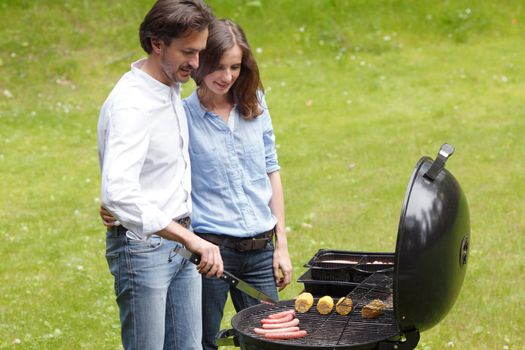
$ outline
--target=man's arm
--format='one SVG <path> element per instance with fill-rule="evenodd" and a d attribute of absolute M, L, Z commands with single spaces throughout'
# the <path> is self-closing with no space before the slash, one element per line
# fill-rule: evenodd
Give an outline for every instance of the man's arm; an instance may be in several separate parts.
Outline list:
<path fill-rule="evenodd" d="M 197 268 L 200 274 L 206 273 L 208 277 L 215 275 L 219 278 L 223 272 L 223 267 L 222 258 L 220 254 L 220 249 L 216 246 L 202 239 L 176 222 L 172 221 L 167 227 L 156 233 L 160 236 L 166 239 L 180 242 L 191 251 L 200 256 L 201 260 Z M 108 229 L 114 226 L 116 219 L 107 209 L 101 206 L 99 212 L 104 224 Z"/>
<path fill-rule="evenodd" d="M 199 237 L 181 225 L 173 221 L 171 221 L 169 225 L 157 233 L 160 236 L 166 239 L 180 242 L 191 251 L 200 256 L 201 261 L 197 267 L 200 274 L 206 273 L 208 278 L 215 275 L 219 278 L 223 272 L 223 264 L 219 247 Z"/>
<path fill-rule="evenodd" d="M 108 209 L 125 227 L 139 237 L 145 238 L 167 226 L 172 219 L 156 206 L 144 197 L 140 183 L 140 177 L 148 151 L 150 140 L 150 130 L 147 115 L 128 98 L 120 98 L 111 105 L 104 107 L 100 117 L 105 119 L 107 129 L 103 143 L 101 189 L 101 197 L 102 205 Z M 99 124 L 99 135 L 101 130 Z"/>

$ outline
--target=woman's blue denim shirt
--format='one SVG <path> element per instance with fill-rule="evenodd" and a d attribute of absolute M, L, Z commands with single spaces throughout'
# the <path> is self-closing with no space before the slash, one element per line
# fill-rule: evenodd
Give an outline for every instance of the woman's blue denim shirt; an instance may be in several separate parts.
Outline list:
<path fill-rule="evenodd" d="M 272 190 L 268 174 L 280 169 L 275 148 L 275 139 L 270 115 L 263 94 L 259 95 L 263 113 L 255 119 L 249 120 L 239 117 L 239 113 L 235 113 L 236 118 L 234 131 L 217 115 L 202 108 L 196 92 L 183 101 L 188 120 L 189 138 L 189 150 L 192 174 L 192 199 L 193 203 L 192 226 L 196 232 L 222 234 L 239 237 L 249 237 L 272 229 L 276 223 L 276 218 L 271 212 L 269 205 L 272 194 Z"/>

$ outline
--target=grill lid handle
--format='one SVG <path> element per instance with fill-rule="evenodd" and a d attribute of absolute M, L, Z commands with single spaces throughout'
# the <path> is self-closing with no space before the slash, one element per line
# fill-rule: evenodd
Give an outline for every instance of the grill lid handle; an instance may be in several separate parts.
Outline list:
<path fill-rule="evenodd" d="M 455 152 L 455 148 L 449 144 L 445 143 L 441 147 L 434 161 L 431 166 L 428 170 L 424 175 L 428 180 L 434 181 L 437 177 L 440 172 L 444 167 L 446 162 L 450 156 Z"/>

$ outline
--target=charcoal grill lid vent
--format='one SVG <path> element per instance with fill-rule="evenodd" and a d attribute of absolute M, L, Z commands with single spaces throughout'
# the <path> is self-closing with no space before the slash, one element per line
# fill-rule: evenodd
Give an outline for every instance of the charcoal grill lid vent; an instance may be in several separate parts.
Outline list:
<path fill-rule="evenodd" d="M 467 200 L 459 184 L 454 177 L 444 166 L 446 161 L 455 149 L 446 143 L 441 148 L 435 161 L 428 157 L 421 157 L 412 174 L 406 191 L 401 213 L 396 246 L 396 262 L 394 274 L 394 308 L 398 325 L 401 331 L 409 331 L 415 329 L 423 331 L 432 327 L 445 317 L 453 305 L 458 296 L 465 276 L 470 238 L 470 221 Z"/>

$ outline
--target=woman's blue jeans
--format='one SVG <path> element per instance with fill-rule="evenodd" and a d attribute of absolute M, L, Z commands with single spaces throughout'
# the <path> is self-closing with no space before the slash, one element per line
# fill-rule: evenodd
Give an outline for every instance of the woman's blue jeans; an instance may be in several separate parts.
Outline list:
<path fill-rule="evenodd" d="M 106 239 L 106 256 L 110 271 L 114 277 L 116 298 L 120 312 L 122 344 L 126 350 L 146 350 L 178 349 L 182 350 L 201 349 L 202 328 L 201 307 L 201 278 L 193 264 L 178 255 L 173 256 L 171 262 L 168 261 L 171 252 L 179 243 L 154 235 L 146 241 L 131 240 L 126 235 L 108 231 Z"/>
<path fill-rule="evenodd" d="M 216 342 L 216 337 L 219 330 L 224 311 L 224 307 L 227 300 L 228 290 L 236 311 L 238 312 L 248 307 L 259 304 L 259 300 L 253 298 L 247 295 L 223 281 L 216 278 L 208 278 L 203 275 L 202 280 L 203 339 L 202 346 L 204 350 L 217 349 Z M 273 271 L 273 258 L 274 248 L 273 244 L 270 240 L 265 249 L 241 252 L 231 248 L 221 246 L 220 249 L 224 265 L 224 269 L 246 282 L 254 286 L 276 300 L 278 299 L 278 295 L 275 283 Z"/>

